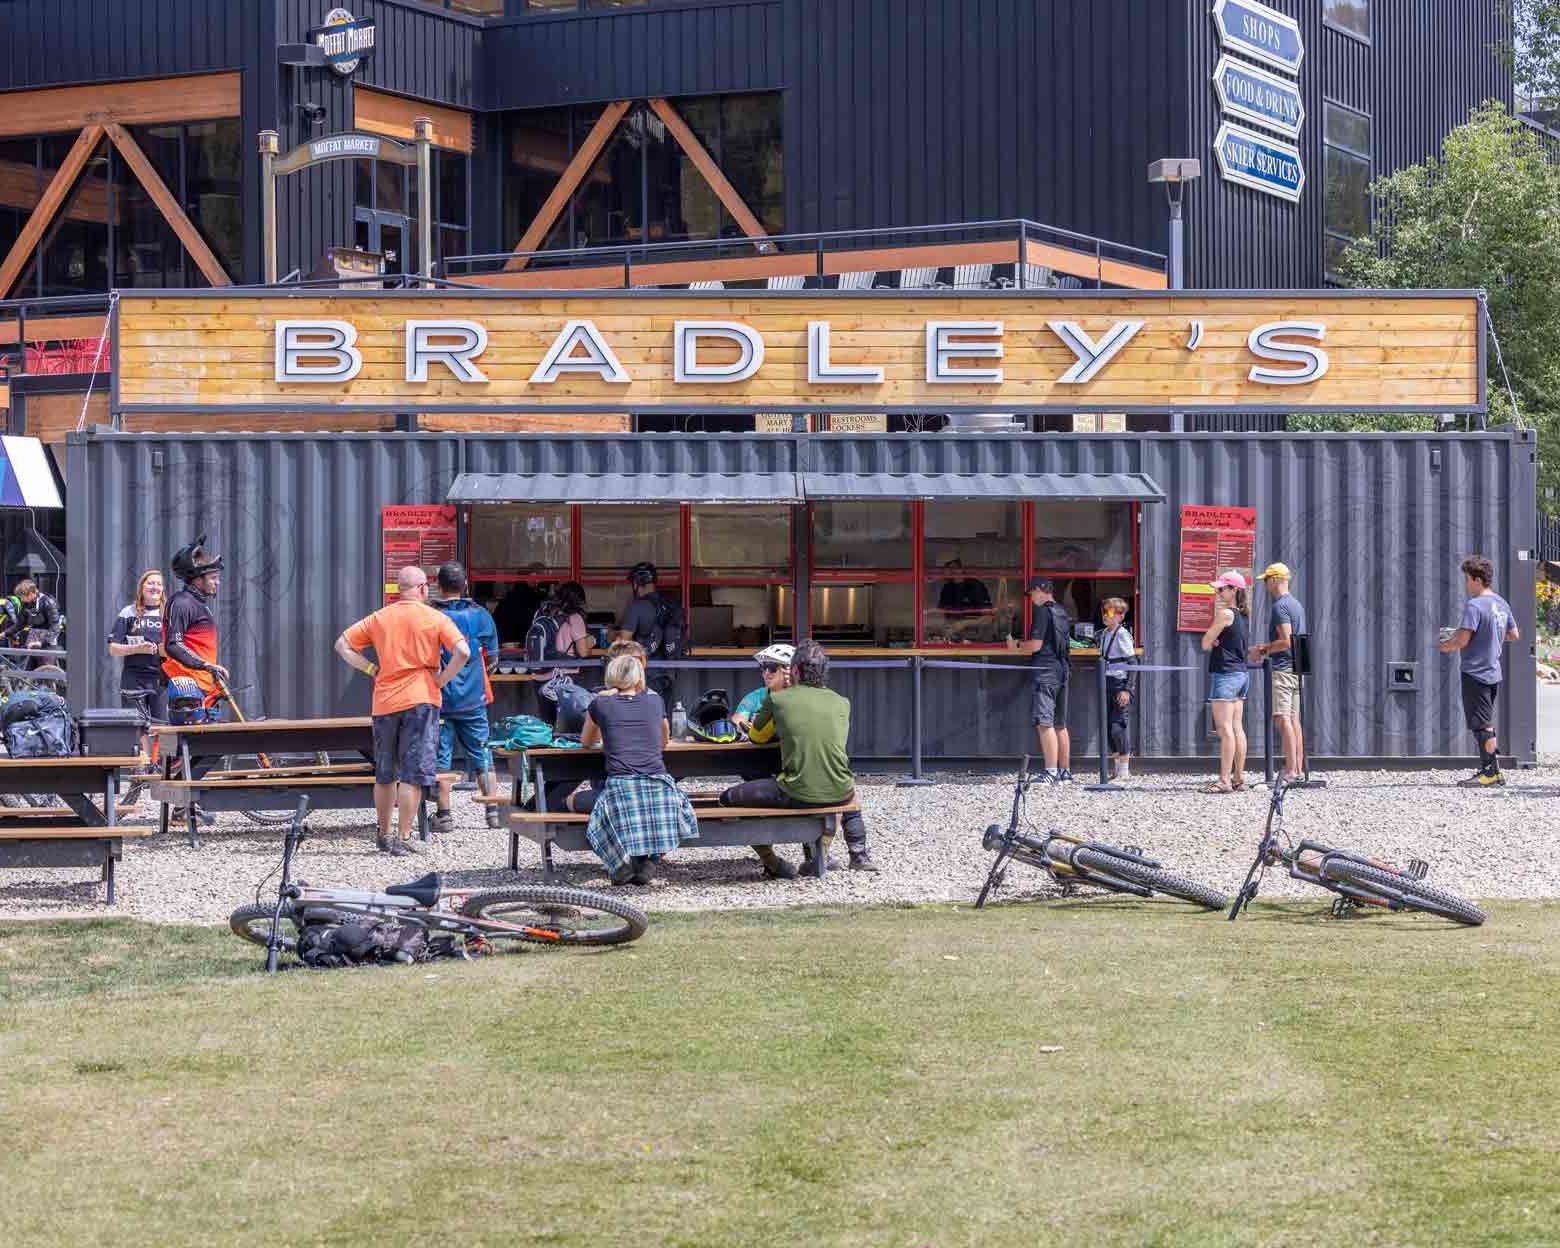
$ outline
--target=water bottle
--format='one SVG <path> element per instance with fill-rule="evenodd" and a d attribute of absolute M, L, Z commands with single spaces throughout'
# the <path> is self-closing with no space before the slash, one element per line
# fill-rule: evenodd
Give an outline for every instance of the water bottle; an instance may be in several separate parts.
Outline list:
<path fill-rule="evenodd" d="M 687 724 L 687 716 L 683 704 L 679 701 L 674 704 L 671 714 L 670 725 L 672 740 L 683 740 L 686 734 Z"/>

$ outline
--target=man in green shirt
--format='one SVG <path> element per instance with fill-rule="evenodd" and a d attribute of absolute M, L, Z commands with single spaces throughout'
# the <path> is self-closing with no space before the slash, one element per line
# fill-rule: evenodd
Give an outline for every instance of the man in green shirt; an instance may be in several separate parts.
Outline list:
<path fill-rule="evenodd" d="M 849 700 L 827 688 L 828 658 L 821 645 L 809 639 L 797 646 L 791 666 L 791 687 L 772 692 L 765 698 L 753 720 L 752 739 L 765 739 L 765 730 L 772 723 L 781 740 L 781 770 L 775 778 L 743 782 L 722 793 L 722 805 L 785 808 L 841 805 L 854 799 L 854 780 L 847 751 L 850 716 Z M 842 817 L 851 870 L 878 871 L 868 851 L 865 823 L 859 811 Z M 776 874 L 765 861 L 766 874 Z"/>

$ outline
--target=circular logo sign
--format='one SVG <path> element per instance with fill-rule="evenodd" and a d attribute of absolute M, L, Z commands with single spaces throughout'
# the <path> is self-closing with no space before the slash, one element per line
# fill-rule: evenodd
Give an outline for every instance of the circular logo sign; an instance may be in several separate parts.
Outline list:
<path fill-rule="evenodd" d="M 327 14 L 323 26 L 317 30 L 316 40 L 326 53 L 327 62 L 334 71 L 343 76 L 350 76 L 361 63 L 362 54 L 373 47 L 374 27 L 372 22 L 360 22 L 345 8 L 334 8 Z"/>

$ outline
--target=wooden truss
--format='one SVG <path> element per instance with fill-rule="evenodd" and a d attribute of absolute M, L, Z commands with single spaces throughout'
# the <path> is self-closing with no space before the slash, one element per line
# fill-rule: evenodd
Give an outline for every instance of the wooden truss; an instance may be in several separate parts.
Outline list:
<path fill-rule="evenodd" d="M 560 176 L 558 182 L 514 248 L 515 256 L 505 263 L 505 272 L 525 269 L 529 259 L 528 253 L 537 251 L 632 105 L 633 100 L 618 100 L 608 105 Z M 767 239 L 767 232 L 693 132 L 667 99 L 657 97 L 648 99 L 649 107 L 666 126 L 668 132 L 711 187 L 722 204 L 748 238 Z"/>

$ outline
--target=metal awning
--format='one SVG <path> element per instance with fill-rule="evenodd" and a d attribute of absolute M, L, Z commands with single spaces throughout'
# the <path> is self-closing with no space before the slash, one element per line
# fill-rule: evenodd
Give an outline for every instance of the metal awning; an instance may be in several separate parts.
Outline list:
<path fill-rule="evenodd" d="M 908 474 L 882 473 L 804 473 L 803 490 L 809 500 L 987 500 L 1163 502 L 1166 494 L 1149 475 L 1138 473 L 1072 474 L 1068 473 Z"/>
<path fill-rule="evenodd" d="M 456 477 L 446 498 L 451 503 L 483 503 L 516 502 L 602 504 L 697 503 L 796 504 L 804 501 L 798 473 L 785 472 L 691 473 L 586 473 L 572 474 L 464 473 Z"/>

